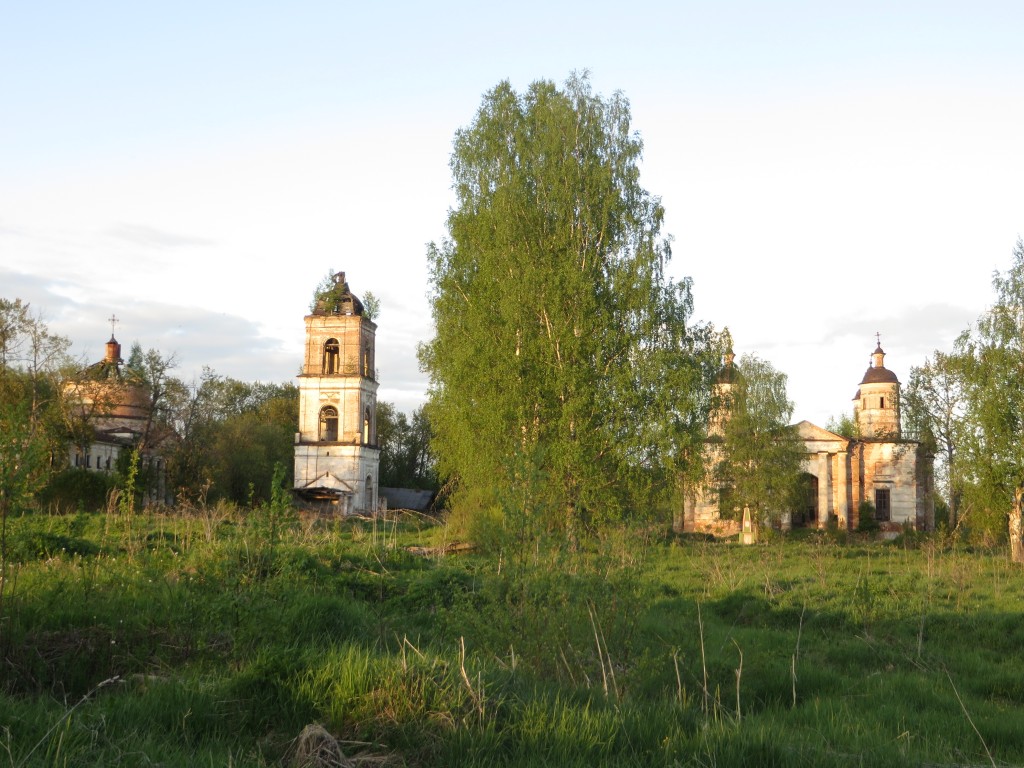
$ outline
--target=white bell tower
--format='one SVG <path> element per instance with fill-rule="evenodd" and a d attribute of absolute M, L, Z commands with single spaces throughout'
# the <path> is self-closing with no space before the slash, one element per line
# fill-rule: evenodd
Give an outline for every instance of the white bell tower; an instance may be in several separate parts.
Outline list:
<path fill-rule="evenodd" d="M 334 286 L 319 297 L 311 314 L 306 316 L 305 355 L 299 379 L 299 431 L 296 435 L 295 454 L 295 490 L 309 499 L 336 502 L 341 513 L 374 514 L 377 508 L 379 462 L 376 427 L 376 399 L 378 386 L 374 365 L 376 324 L 363 315 L 363 303 L 349 290 L 344 271 L 334 275 Z"/>

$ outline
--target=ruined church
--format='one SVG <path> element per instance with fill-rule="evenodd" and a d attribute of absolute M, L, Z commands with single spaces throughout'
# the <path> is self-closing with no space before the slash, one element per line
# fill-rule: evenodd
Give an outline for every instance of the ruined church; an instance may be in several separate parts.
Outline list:
<path fill-rule="evenodd" d="M 138 451 L 138 469 L 146 480 L 140 483 L 147 503 L 170 503 L 174 500 L 168 493 L 166 476 L 167 472 L 163 451 L 169 439 L 168 431 L 155 422 L 150 388 L 137 378 L 125 375 L 120 343 L 116 340 L 113 330 L 117 317 L 111 317 L 112 331 L 102 359 L 65 380 L 62 385 L 64 399 L 67 404 L 71 439 L 68 445 L 68 465 L 76 468 L 107 474 L 126 469 L 123 464 L 130 452 Z"/>
<path fill-rule="evenodd" d="M 920 442 L 902 438 L 900 412 L 900 383 L 896 375 L 884 365 L 885 354 L 879 341 L 852 401 L 857 437 L 845 437 L 804 420 L 794 425 L 805 450 L 801 468 L 804 505 L 799 509 L 780 511 L 781 528 L 801 527 L 825 528 L 832 521 L 840 530 L 855 530 L 860 524 L 860 513 L 873 514 L 882 531 L 894 532 L 909 527 L 919 530 L 934 529 L 934 500 L 933 457 Z M 707 485 L 693 489 L 686 496 L 681 520 L 677 520 L 677 530 L 734 533 L 740 529 L 734 510 L 723 510 L 721 490 Z M 731 349 L 715 385 L 720 396 L 727 393 L 736 374 Z M 709 426 L 709 437 L 721 428 L 721 414 L 713 414 Z M 704 460 L 714 462 L 714 441 L 708 440 Z"/>

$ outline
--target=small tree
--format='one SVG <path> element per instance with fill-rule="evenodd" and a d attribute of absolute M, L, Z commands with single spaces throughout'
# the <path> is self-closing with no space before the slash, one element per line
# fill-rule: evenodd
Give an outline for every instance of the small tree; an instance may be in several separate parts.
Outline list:
<path fill-rule="evenodd" d="M 14 512 L 20 510 L 31 497 L 34 489 L 39 485 L 41 475 L 46 471 L 46 444 L 32 425 L 27 401 L 11 402 L 0 399 L 0 622 L 4 615 L 4 594 L 9 581 L 7 570 L 7 518 Z"/>
<path fill-rule="evenodd" d="M 41 318 L 32 314 L 28 305 L 19 300 L 0 299 L 0 447 L 0 495 L 5 495 L 8 511 L 14 503 L 22 501 L 31 490 L 42 486 L 49 472 L 63 467 L 65 434 L 60 416 L 59 373 L 69 360 L 67 352 L 70 342 L 64 337 L 50 333 Z"/>
<path fill-rule="evenodd" d="M 901 402 L 906 434 L 915 437 L 939 453 L 938 480 L 945 490 L 949 511 L 949 525 L 955 526 L 958 519 L 962 487 L 960 447 L 965 441 L 967 427 L 967 383 L 965 377 L 968 361 L 961 355 L 937 352 L 921 366 L 911 368 L 908 384 L 903 393 Z"/>
<path fill-rule="evenodd" d="M 727 497 L 730 504 L 741 509 L 746 506 L 757 512 L 760 520 L 766 515 L 775 516 L 796 506 L 799 489 L 799 474 L 803 452 L 803 446 L 794 428 L 789 425 L 794 407 L 786 392 L 786 375 L 778 371 L 769 363 L 753 355 L 745 355 L 739 362 L 724 402 L 718 405 L 725 413 L 721 428 L 721 440 L 717 463 L 713 468 L 715 484 Z"/>
<path fill-rule="evenodd" d="M 825 428 L 829 431 L 849 439 L 860 439 L 860 433 L 859 425 L 854 417 L 848 413 L 844 413 L 837 417 L 833 416 L 828 419 Z"/>
<path fill-rule="evenodd" d="M 1013 263 L 1008 271 L 994 274 L 995 303 L 978 321 L 976 330 L 963 333 L 956 346 L 962 358 L 967 395 L 968 436 L 964 443 L 968 453 L 964 468 L 972 493 L 981 503 L 1006 515 L 1011 555 L 1013 562 L 1024 562 L 1024 440 L 1020 439 L 1024 431 L 1024 242 L 1019 238 L 1013 251 Z"/>
<path fill-rule="evenodd" d="M 168 410 L 168 396 L 175 386 L 173 378 L 170 373 L 178 364 L 174 354 L 166 355 L 153 348 L 143 352 L 141 345 L 136 341 L 132 346 L 124 377 L 129 383 L 142 388 L 147 397 L 146 418 L 137 449 L 144 454 L 165 437 L 170 427 L 170 420 Z"/>
<path fill-rule="evenodd" d="M 364 309 L 363 316 L 374 322 L 378 319 L 381 308 L 381 300 L 373 293 L 367 290 L 362 297 L 362 301 Z"/>

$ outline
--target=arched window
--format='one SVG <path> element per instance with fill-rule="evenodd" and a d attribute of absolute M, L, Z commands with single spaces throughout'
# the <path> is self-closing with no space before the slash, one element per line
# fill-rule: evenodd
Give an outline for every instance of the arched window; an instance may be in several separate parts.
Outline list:
<path fill-rule="evenodd" d="M 324 346 L 323 363 L 322 369 L 324 374 L 336 374 L 340 372 L 340 358 L 339 343 L 337 339 L 331 338 L 326 341 Z"/>
<path fill-rule="evenodd" d="M 363 364 L 363 375 L 368 378 L 371 377 L 371 368 L 370 347 L 368 343 L 364 349 Z"/>
<path fill-rule="evenodd" d="M 370 412 L 368 408 L 364 412 L 363 433 L 363 444 L 370 444 L 370 428 L 371 424 L 370 419 Z"/>
<path fill-rule="evenodd" d="M 327 442 L 336 442 L 338 439 L 338 412 L 336 408 L 332 406 L 325 406 L 320 410 L 319 427 L 319 440 Z"/>

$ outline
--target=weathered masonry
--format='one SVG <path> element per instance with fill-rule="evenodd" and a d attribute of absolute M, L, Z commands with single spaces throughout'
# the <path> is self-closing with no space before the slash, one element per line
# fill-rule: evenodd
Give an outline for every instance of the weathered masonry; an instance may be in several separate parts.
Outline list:
<path fill-rule="evenodd" d="M 343 271 L 334 276 L 335 286 L 319 298 L 311 314 L 305 317 L 305 355 L 299 379 L 299 428 L 295 444 L 295 490 L 309 500 L 332 503 L 342 513 L 373 514 L 377 508 L 379 461 L 376 427 L 376 403 L 378 384 L 374 366 L 376 325 L 365 315 L 362 302 L 350 290 Z"/>

